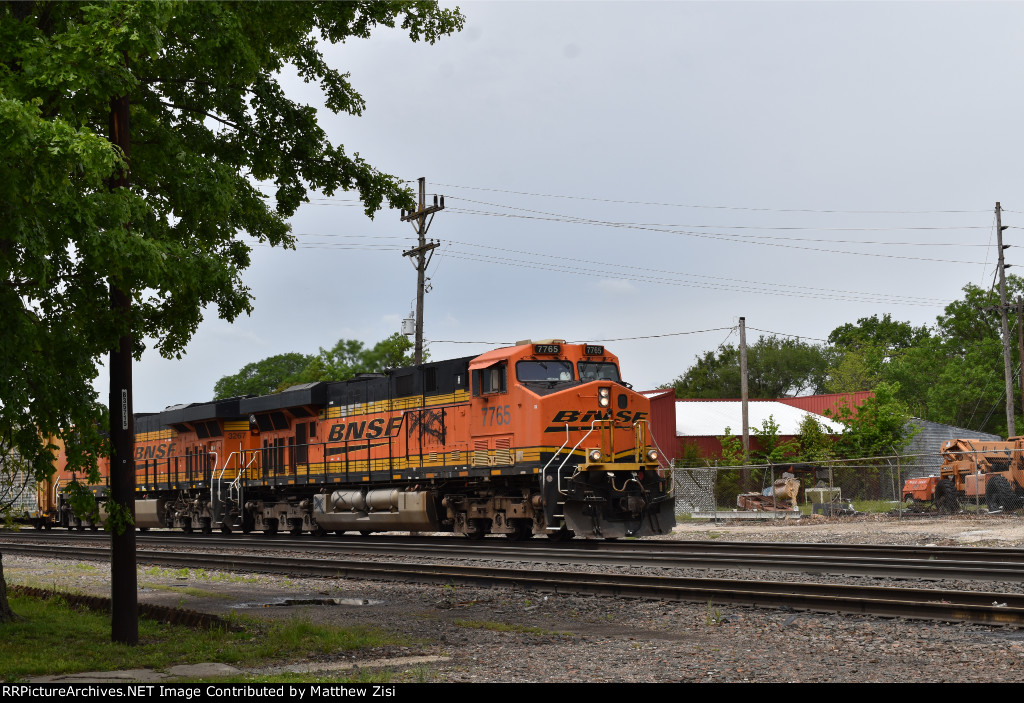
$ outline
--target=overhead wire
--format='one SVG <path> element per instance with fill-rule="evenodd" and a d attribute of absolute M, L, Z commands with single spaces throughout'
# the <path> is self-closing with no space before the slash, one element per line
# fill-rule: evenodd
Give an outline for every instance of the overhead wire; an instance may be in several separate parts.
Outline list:
<path fill-rule="evenodd" d="M 859 227 L 782 226 L 758 225 L 714 225 L 663 223 L 623 222 L 618 224 L 625 226 L 702 228 L 709 229 L 743 229 L 791 231 L 926 231 L 949 230 L 956 231 L 968 229 L 989 229 L 983 225 L 943 226 Z M 503 204 L 449 196 L 448 200 L 460 200 L 477 204 L 548 216 L 586 223 L 597 222 L 604 223 L 608 222 L 567 214 L 526 208 Z M 900 243 L 901 244 L 919 245 L 919 242 Z M 850 240 L 859 244 L 861 240 Z M 474 212 L 487 212 L 485 211 L 470 211 Z"/>
<path fill-rule="evenodd" d="M 627 200 L 529 192 L 473 186 L 437 183 L 437 187 L 497 192 L 518 195 L 609 203 L 684 208 L 765 212 L 844 214 L 977 214 L 987 210 L 851 210 L 796 208 L 770 208 L 716 205 L 671 203 L 647 201 Z"/>
<path fill-rule="evenodd" d="M 460 208 L 448 208 L 455 213 L 545 221 L 554 221 L 642 231 L 649 231 L 680 235 L 689 237 L 744 244 L 753 244 L 798 250 L 892 259 L 896 259 L 964 265 L 982 264 L 982 262 L 924 257 L 905 256 L 888 253 L 880 253 L 839 250 L 779 243 L 779 241 L 807 241 L 802 239 L 756 235 L 693 232 L 688 230 L 663 228 L 614 222 L 574 218 L 551 218 L 538 216 L 480 211 L 471 211 Z M 915 243 L 913 246 L 924 246 Z M 775 241 L 759 241 L 763 239 Z"/>
<path fill-rule="evenodd" d="M 897 296 L 866 291 L 835 289 L 747 280 L 690 273 L 577 258 L 568 262 L 552 261 L 547 256 L 524 250 L 443 239 L 440 252 L 449 258 L 515 267 L 588 276 L 601 275 L 628 281 L 674 285 L 712 290 L 741 290 L 754 293 L 770 293 L 796 297 L 810 297 L 881 304 L 893 303 L 932 307 L 944 305 L 947 300 L 917 296 Z M 409 237 L 361 235 L 344 235 L 297 233 L 297 248 L 381 251 L 402 251 L 410 241 Z M 398 240 L 394 243 L 310 242 L 308 237 L 351 239 L 377 239 Z M 515 259 L 455 248 L 450 245 L 475 249 L 485 249 L 505 254 L 514 254 Z"/>

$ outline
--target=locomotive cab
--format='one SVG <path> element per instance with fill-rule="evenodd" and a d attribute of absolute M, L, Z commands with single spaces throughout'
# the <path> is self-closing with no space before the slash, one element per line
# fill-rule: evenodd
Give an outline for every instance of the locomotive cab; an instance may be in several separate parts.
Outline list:
<path fill-rule="evenodd" d="M 674 507 L 671 500 L 670 481 L 661 465 L 649 429 L 649 401 L 620 380 L 618 359 L 599 345 L 566 344 L 562 339 L 526 342 L 477 357 L 469 364 L 472 381 L 471 431 L 478 451 L 493 451 L 494 459 L 512 464 L 512 471 L 537 478 L 531 489 L 531 501 L 537 510 L 534 531 L 560 539 L 573 535 L 612 538 L 666 533 L 674 526 Z M 517 447 L 514 456 L 503 455 L 506 447 Z"/>

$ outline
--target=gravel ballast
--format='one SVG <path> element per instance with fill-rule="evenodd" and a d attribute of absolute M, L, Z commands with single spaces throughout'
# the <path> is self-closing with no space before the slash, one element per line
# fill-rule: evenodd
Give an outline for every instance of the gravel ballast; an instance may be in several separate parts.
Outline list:
<path fill-rule="evenodd" d="M 365 624 L 400 632 L 419 644 L 360 652 L 354 656 L 325 655 L 324 663 L 424 656 L 441 657 L 405 670 L 398 664 L 394 680 L 466 682 L 1012 682 L 1023 675 L 1024 630 L 984 626 L 725 606 L 708 603 L 654 602 L 539 593 L 523 589 L 401 584 L 331 579 L 288 578 L 253 574 L 183 573 L 140 566 L 140 601 L 221 614 L 235 610 L 263 617 L 309 617 L 315 621 L 340 625 Z M 686 522 L 678 527 L 672 538 L 683 539 L 1024 547 L 1024 520 L 996 516 L 900 521 L 886 517 L 864 517 L 763 524 Z M 106 568 L 10 555 L 3 559 L 8 582 L 105 595 L 109 588 Z M 277 605 L 285 599 L 337 599 L 337 604 Z M 999 590 L 996 583 L 962 584 L 975 590 Z M 781 573 L 765 576 L 780 581 Z"/>

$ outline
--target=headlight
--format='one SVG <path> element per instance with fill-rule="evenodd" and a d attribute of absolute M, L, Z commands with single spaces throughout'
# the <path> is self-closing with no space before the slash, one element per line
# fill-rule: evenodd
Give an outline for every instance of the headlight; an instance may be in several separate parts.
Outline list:
<path fill-rule="evenodd" d="M 658 461 L 659 456 L 657 450 L 652 449 L 647 452 L 647 458 L 648 462 L 654 463 Z"/>
<path fill-rule="evenodd" d="M 610 388 L 599 388 L 598 394 L 599 398 L 599 405 L 602 407 L 608 407 L 610 404 Z"/>
<path fill-rule="evenodd" d="M 589 451 L 588 456 L 589 460 L 594 463 L 600 462 L 602 458 L 602 454 L 600 450 L 596 449 Z"/>

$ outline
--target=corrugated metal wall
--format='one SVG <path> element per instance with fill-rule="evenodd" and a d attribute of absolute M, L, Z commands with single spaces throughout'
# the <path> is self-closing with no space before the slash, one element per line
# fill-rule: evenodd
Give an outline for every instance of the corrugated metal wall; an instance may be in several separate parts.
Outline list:
<path fill-rule="evenodd" d="M 907 448 L 900 454 L 907 458 L 901 461 L 901 473 L 906 477 L 937 475 L 941 464 L 941 448 L 945 442 L 954 439 L 976 439 L 1000 441 L 1002 437 L 995 435 L 914 418 L 910 423 L 920 429 L 919 433 L 913 438 Z"/>
<path fill-rule="evenodd" d="M 811 396 L 773 399 L 778 402 L 821 415 L 826 415 L 826 410 L 835 411 L 845 403 L 855 409 L 867 399 L 873 397 L 874 393 L 870 391 L 859 391 L 861 392 L 826 394 Z"/>

